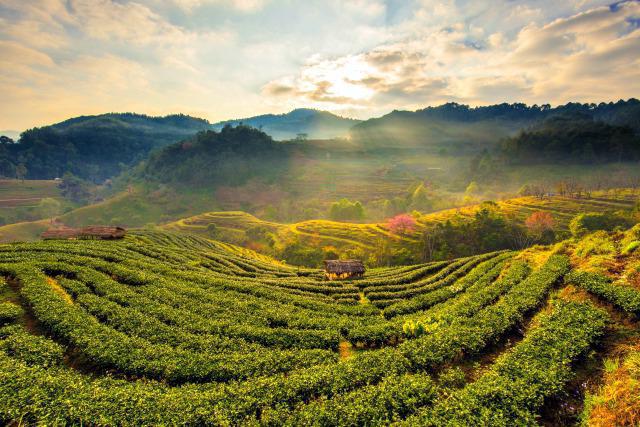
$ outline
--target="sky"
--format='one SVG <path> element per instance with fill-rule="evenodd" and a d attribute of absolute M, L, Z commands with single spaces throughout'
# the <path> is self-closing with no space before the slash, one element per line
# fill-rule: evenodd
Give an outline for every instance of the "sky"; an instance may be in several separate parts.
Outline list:
<path fill-rule="evenodd" d="M 562 104 L 570 101 L 597 102 L 640 97 L 640 1 L 554 0 L 169 0 L 0 0 L 0 130 L 19 130 L 54 123 L 73 116 L 128 111 L 157 115 L 184 113 L 216 121 L 268 113 L 282 113 L 298 107 L 317 108 L 356 118 L 376 117 L 395 109 L 416 109 L 451 101 L 473 105 L 513 102 Z"/>

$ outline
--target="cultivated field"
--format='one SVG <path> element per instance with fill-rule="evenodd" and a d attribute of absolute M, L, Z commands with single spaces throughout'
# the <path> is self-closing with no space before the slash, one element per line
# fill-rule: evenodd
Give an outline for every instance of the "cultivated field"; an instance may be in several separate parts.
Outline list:
<path fill-rule="evenodd" d="M 293 236 L 311 241 L 316 245 L 332 245 L 344 251 L 352 248 L 373 249 L 383 241 L 411 244 L 416 243 L 422 232 L 435 224 L 458 218 L 470 218 L 483 206 L 476 204 L 465 207 L 451 209 L 420 215 L 417 220 L 418 226 L 413 233 L 399 235 L 390 232 L 386 223 L 359 224 L 321 220 L 312 220 L 289 224 L 282 224 L 262 220 L 244 212 L 212 212 L 198 215 L 167 224 L 164 229 L 207 235 L 207 225 L 214 223 L 222 232 L 217 238 L 237 244 L 242 244 L 246 230 L 259 226 L 269 230 L 282 240 Z M 499 212 L 523 221 L 534 212 L 543 211 L 551 213 L 557 224 L 558 232 L 567 231 L 569 222 L 575 215 L 585 212 L 604 212 L 628 210 L 634 207 L 640 195 L 640 191 L 633 189 L 618 189 L 609 191 L 595 192 L 589 197 L 575 198 L 556 196 L 542 198 L 532 197 L 520 197 L 497 202 L 495 206 Z"/>
<path fill-rule="evenodd" d="M 52 180 L 24 180 L 2 179 L 0 182 L 0 223 L 4 224 L 34 219 L 43 217 L 37 211 L 38 205 L 43 198 L 54 198 L 65 204 L 57 182 Z"/>
<path fill-rule="evenodd" d="M 362 279 L 337 282 L 324 281 L 319 270 L 292 268 L 248 250 L 202 238 L 163 232 L 133 232 L 123 241 L 53 241 L 0 245 L 0 269 L 3 279 L 0 308 L 0 420 L 9 423 L 132 425 L 154 424 L 225 425 L 377 425 L 395 422 L 410 425 L 499 425 L 562 424 L 576 421 L 587 392 L 585 419 L 597 415 L 609 420 L 633 414 L 622 399 L 611 400 L 611 388 L 619 387 L 612 378 L 626 378 L 630 388 L 638 377 L 638 315 L 640 311 L 639 251 L 640 228 L 624 233 L 597 233 L 582 240 L 518 252 L 497 252 L 437 263 L 369 270 Z M 601 377 L 604 366 L 612 376 Z M 603 357 L 616 356 L 616 365 Z"/>

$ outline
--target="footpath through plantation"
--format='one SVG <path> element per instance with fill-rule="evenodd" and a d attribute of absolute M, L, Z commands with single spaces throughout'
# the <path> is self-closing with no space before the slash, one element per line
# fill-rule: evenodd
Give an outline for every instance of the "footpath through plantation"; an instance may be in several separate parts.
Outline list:
<path fill-rule="evenodd" d="M 325 281 L 320 270 L 294 268 L 242 248 L 187 235 L 148 231 L 133 232 L 122 241 L 51 241 L 0 245 L 0 420 L 7 424 L 182 425 L 470 425 L 514 426 L 582 421 L 586 424 L 631 425 L 640 410 L 632 408 L 640 371 L 637 319 L 640 309 L 640 226 L 626 232 L 597 233 L 579 240 L 517 252 L 503 251 L 443 262 L 370 270 L 363 278 L 337 282 Z M 629 399 L 608 399 L 623 377 Z M 615 364 L 605 357 L 615 350 Z"/>

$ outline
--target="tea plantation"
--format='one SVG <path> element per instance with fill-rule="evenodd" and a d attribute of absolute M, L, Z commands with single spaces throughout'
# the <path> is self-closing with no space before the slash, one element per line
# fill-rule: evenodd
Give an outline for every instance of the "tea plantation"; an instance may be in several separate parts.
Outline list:
<path fill-rule="evenodd" d="M 640 240 L 640 229 L 601 235 L 610 245 L 597 243 L 589 250 L 581 240 L 516 252 L 506 251 L 435 263 L 369 270 L 362 279 L 326 282 L 321 271 L 288 266 L 248 250 L 194 236 L 156 231 L 134 231 L 121 241 L 47 241 L 0 245 L 0 420 L 5 424 L 170 425 L 482 425 L 503 426 L 590 422 L 592 415 L 605 412 L 613 419 L 621 413 L 606 396 L 615 384 L 602 374 L 606 359 L 615 348 L 618 365 L 631 380 L 640 370 L 632 362 L 640 350 L 636 317 L 640 312 L 640 287 L 633 278 L 640 266 L 633 242 Z"/>

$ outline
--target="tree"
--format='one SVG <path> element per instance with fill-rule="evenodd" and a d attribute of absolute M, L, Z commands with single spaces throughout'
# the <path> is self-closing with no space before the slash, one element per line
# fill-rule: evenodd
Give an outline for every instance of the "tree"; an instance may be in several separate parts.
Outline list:
<path fill-rule="evenodd" d="M 399 214 L 394 217 L 389 219 L 387 224 L 389 229 L 392 233 L 399 234 L 401 235 L 410 233 L 414 231 L 416 227 L 416 221 L 414 217 L 408 214 Z"/>
<path fill-rule="evenodd" d="M 432 204 L 429 198 L 429 194 L 424 184 L 420 183 L 416 189 L 413 192 L 411 196 L 411 207 L 414 209 L 422 210 L 422 211 L 426 210 L 430 210 L 432 208 Z"/>
<path fill-rule="evenodd" d="M 63 177 L 59 187 L 63 196 L 68 199 L 75 202 L 84 203 L 92 196 L 89 188 L 89 183 L 79 178 L 68 172 L 63 175 Z"/>
<path fill-rule="evenodd" d="M 44 198 L 40 200 L 38 206 L 38 210 L 44 218 L 50 218 L 50 222 L 53 223 L 55 216 L 59 215 L 61 211 L 62 207 L 61 203 L 57 200 L 52 198 Z"/>
<path fill-rule="evenodd" d="M 207 225 L 206 232 L 207 230 L 207 235 L 212 238 L 217 238 L 219 234 L 219 230 L 216 224 L 214 223 L 210 223 Z"/>
<path fill-rule="evenodd" d="M 361 203 L 358 201 L 353 202 L 345 198 L 344 198 L 339 201 L 332 204 L 329 211 L 329 217 L 333 220 L 339 221 L 342 220 L 360 220 L 364 218 L 364 209 Z"/>
<path fill-rule="evenodd" d="M 545 232 L 553 231 L 555 225 L 555 221 L 551 213 L 543 211 L 538 211 L 533 213 L 525 220 L 525 224 L 530 233 L 535 236 L 538 237 L 542 236 Z"/>
<path fill-rule="evenodd" d="M 467 187 L 465 191 L 465 195 L 470 196 L 477 194 L 479 190 L 479 186 L 478 185 L 475 181 L 471 181 Z"/>
<path fill-rule="evenodd" d="M 23 183 L 28 171 L 26 167 L 24 164 L 20 163 L 15 167 L 16 178 L 21 180 Z"/>
<path fill-rule="evenodd" d="M 434 260 L 436 252 L 441 241 L 441 227 L 432 227 L 423 231 L 421 239 L 421 258 L 423 262 L 429 262 Z"/>

